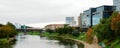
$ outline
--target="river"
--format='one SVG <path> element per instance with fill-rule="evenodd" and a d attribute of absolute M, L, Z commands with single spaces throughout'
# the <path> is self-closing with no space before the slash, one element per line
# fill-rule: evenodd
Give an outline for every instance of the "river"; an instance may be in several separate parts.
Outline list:
<path fill-rule="evenodd" d="M 71 41 L 64 40 L 56 38 L 56 39 L 51 38 L 53 39 L 45 37 L 41 37 L 37 35 L 24 35 L 20 36 L 17 36 L 17 40 L 15 44 L 11 46 L 13 47 L 11 48 L 84 48 L 79 45 Z"/>

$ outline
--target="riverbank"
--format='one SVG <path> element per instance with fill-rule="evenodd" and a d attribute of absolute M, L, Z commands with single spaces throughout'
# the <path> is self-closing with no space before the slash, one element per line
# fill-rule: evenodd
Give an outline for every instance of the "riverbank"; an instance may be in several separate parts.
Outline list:
<path fill-rule="evenodd" d="M 0 41 L 0 48 L 12 48 L 12 45 L 14 45 L 16 41 L 14 37 L 12 38 L 8 38 L 10 39 L 5 38 L 1 38 Z"/>
<path fill-rule="evenodd" d="M 79 43 L 82 41 L 85 41 L 83 42 L 88 43 L 88 41 L 86 37 L 86 33 L 82 33 L 78 36 L 73 36 L 69 34 L 66 34 L 60 35 L 57 33 L 50 33 L 46 32 L 40 35 L 41 36 L 54 37 L 62 38 L 65 39 L 72 40 Z M 111 41 L 111 42 L 107 40 L 103 40 L 102 42 L 104 43 L 105 47 L 106 48 L 119 48 L 120 46 L 120 45 L 119 41 L 120 43 L 119 39 L 115 39 L 117 40 Z M 80 40 L 80 41 L 79 42 L 79 40 Z M 98 44 L 99 44 L 99 43 L 98 42 Z"/>
<path fill-rule="evenodd" d="M 16 40 L 15 37 L 12 37 L 8 39 L 6 38 L 1 38 L 0 41 L 0 45 L 4 45 L 2 46 L 6 45 L 9 45 L 14 44 Z"/>
<path fill-rule="evenodd" d="M 85 43 L 86 41 L 85 37 L 85 33 L 82 33 L 78 36 L 73 36 L 69 34 L 66 34 L 60 35 L 57 33 L 51 33 L 45 32 L 40 35 L 41 36 L 50 37 L 51 38 L 52 37 L 59 38 L 67 40 L 71 40 L 79 44 L 81 44 L 81 42 L 77 40 L 83 40 L 81 41 Z"/>
<path fill-rule="evenodd" d="M 51 33 L 45 32 L 41 34 L 40 35 L 40 36 L 44 36 L 51 37 L 58 37 L 67 38 L 78 39 L 79 40 L 86 41 L 86 34 L 84 33 L 82 33 L 78 36 L 73 36 L 69 34 L 64 34 L 60 35 L 57 33 Z"/>
<path fill-rule="evenodd" d="M 87 42 L 86 35 L 85 33 L 82 33 L 78 36 L 73 36 L 69 34 L 64 34 L 60 35 L 57 33 L 50 33 L 46 32 L 40 35 L 42 36 L 46 36 L 52 38 L 50 37 L 55 37 L 67 40 L 70 40 L 75 42 L 79 44 L 83 44 L 84 46 L 84 48 L 102 48 L 98 45 L 98 41 L 97 37 L 94 38 L 93 43 L 90 44 Z"/>

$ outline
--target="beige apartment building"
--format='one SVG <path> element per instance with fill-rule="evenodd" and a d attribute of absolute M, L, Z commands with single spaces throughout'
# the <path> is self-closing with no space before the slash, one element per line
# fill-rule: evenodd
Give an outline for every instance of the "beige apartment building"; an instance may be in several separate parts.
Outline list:
<path fill-rule="evenodd" d="M 64 24 L 49 24 L 51 25 L 46 25 L 45 28 L 46 29 L 54 30 L 58 28 L 63 28 L 64 26 Z"/>
<path fill-rule="evenodd" d="M 82 27 L 82 17 L 83 13 L 80 13 L 80 16 L 78 16 L 78 27 Z"/>

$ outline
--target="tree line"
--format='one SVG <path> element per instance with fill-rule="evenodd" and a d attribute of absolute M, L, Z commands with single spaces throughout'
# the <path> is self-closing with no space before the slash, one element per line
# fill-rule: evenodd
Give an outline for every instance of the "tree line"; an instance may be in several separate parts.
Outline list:
<path fill-rule="evenodd" d="M 113 12 L 113 14 L 108 18 L 101 19 L 99 24 L 96 25 L 91 28 L 88 29 L 87 34 L 87 38 L 88 40 L 92 40 L 94 35 L 96 35 L 98 37 L 99 41 L 100 42 L 105 40 L 109 40 L 106 42 L 113 42 L 117 39 L 120 39 L 120 14 L 117 12 Z M 120 41 L 119 40 L 119 42 L 120 42 Z"/>
<path fill-rule="evenodd" d="M 12 23 L 8 22 L 6 25 L 0 24 L 0 38 L 7 38 L 14 37 L 17 33 L 16 28 Z"/>
<path fill-rule="evenodd" d="M 80 33 L 79 32 L 75 27 L 70 27 L 67 23 L 66 25 L 65 23 L 63 28 L 57 28 L 54 30 L 47 29 L 46 31 L 50 33 L 58 33 L 59 35 L 63 35 L 68 34 L 74 36 L 79 36 Z"/>

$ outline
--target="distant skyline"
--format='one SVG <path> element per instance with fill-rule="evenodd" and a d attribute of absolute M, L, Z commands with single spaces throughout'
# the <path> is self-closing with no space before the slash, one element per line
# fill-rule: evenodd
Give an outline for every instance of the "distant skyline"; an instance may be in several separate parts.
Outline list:
<path fill-rule="evenodd" d="M 61 23 L 59 24 L 65 23 L 65 17 L 70 16 L 74 16 L 77 21 L 77 18 L 82 11 L 83 13 L 83 11 L 88 9 L 92 7 L 96 7 L 104 5 L 113 5 L 113 0 L 0 0 L 0 23 L 5 23 L 9 21 L 9 22 L 16 23 L 24 24 L 35 27 L 43 27 L 48 24 L 52 24 L 57 23 L 55 24 L 59 23 L 57 24 Z"/>

